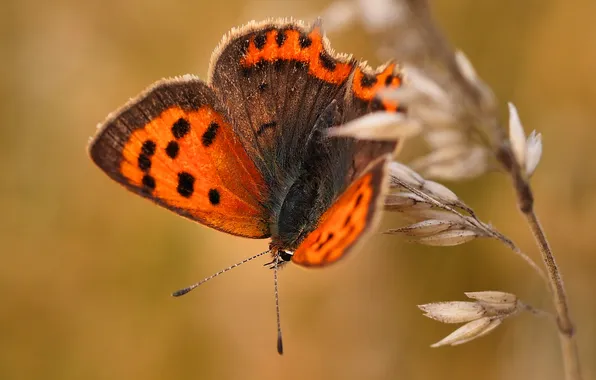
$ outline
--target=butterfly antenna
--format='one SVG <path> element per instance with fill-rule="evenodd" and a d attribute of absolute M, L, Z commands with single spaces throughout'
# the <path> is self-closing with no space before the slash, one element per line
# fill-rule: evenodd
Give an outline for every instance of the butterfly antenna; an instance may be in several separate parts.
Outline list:
<path fill-rule="evenodd" d="M 201 285 L 210 280 L 241 265 L 259 257 L 271 251 L 265 251 L 255 255 L 251 257 L 245 258 L 245 259 L 226 268 L 219 271 L 208 277 L 207 277 L 200 281 L 190 286 L 176 291 L 172 293 L 172 296 L 177 297 L 184 295 Z"/>
<path fill-rule="evenodd" d="M 275 304 L 276 309 L 277 331 L 277 350 L 279 355 L 283 355 L 283 346 L 281 326 L 280 315 L 279 299 L 278 286 L 278 258 L 277 256 L 274 265 L 274 282 Z"/>

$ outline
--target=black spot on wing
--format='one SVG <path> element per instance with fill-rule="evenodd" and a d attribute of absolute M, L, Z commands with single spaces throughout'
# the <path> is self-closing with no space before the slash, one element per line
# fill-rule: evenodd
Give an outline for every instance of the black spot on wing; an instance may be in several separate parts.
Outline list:
<path fill-rule="evenodd" d="M 173 136 L 177 139 L 179 139 L 185 136 L 190 130 L 190 126 L 189 122 L 185 119 L 183 118 L 179 118 L 173 125 L 171 129 L 172 131 Z"/>
<path fill-rule="evenodd" d="M 179 144 L 175 141 L 170 141 L 167 146 L 165 150 L 167 155 L 171 158 L 174 159 L 178 156 L 179 150 Z"/>
<path fill-rule="evenodd" d="M 287 38 L 285 30 L 281 29 L 283 30 L 278 30 L 278 31 L 276 35 L 276 44 L 279 46 L 277 47 L 282 47 L 285 42 Z"/>
<path fill-rule="evenodd" d="M 299 43 L 301 48 L 303 48 L 303 49 L 308 47 L 311 46 L 312 42 L 312 40 L 308 35 L 304 34 L 300 34 L 299 39 Z"/>
<path fill-rule="evenodd" d="M 373 87 L 377 82 L 377 77 L 373 75 L 368 74 L 364 74 L 361 78 L 360 82 L 361 86 L 361 87 L 368 88 Z"/>
<path fill-rule="evenodd" d="M 318 251 L 329 242 L 334 238 L 334 234 L 335 233 L 331 232 L 327 235 L 326 239 L 322 242 L 320 242 L 315 250 Z"/>
<path fill-rule="evenodd" d="M 211 122 L 206 131 L 203 133 L 202 138 L 202 143 L 204 147 L 209 147 L 213 142 L 217 134 L 217 132 L 219 128 L 219 124 L 215 123 L 216 122 Z"/>
<path fill-rule="evenodd" d="M 194 191 L 194 184 L 195 180 L 194 176 L 189 173 L 185 172 L 179 172 L 178 175 L 178 181 L 177 192 L 182 196 L 186 198 L 191 197 Z"/>
<path fill-rule="evenodd" d="M 319 55 L 320 62 L 323 67 L 330 71 L 334 71 L 336 67 L 336 63 L 334 59 L 328 54 L 324 51 L 321 51 Z"/>
<path fill-rule="evenodd" d="M 261 135 L 262 134 L 268 129 L 274 129 L 277 125 L 278 124 L 274 121 L 270 121 L 272 122 L 265 123 L 261 125 L 257 131 L 257 135 Z"/>
<path fill-rule="evenodd" d="M 264 32 L 260 32 L 255 35 L 254 40 L 255 47 L 259 50 L 263 49 L 266 43 L 266 35 Z"/>
<path fill-rule="evenodd" d="M 151 140 L 147 140 L 143 143 L 142 148 L 142 154 L 144 154 L 148 156 L 152 156 L 155 152 L 156 146 L 155 142 Z"/>
<path fill-rule="evenodd" d="M 144 154 L 146 153 L 141 153 L 138 157 L 138 161 L 137 163 L 139 168 L 143 171 L 148 171 L 151 167 L 151 160 L 148 155 Z"/>
<path fill-rule="evenodd" d="M 355 203 L 355 207 L 358 207 L 360 204 L 363 198 L 363 194 L 361 192 L 357 197 Z"/>
<path fill-rule="evenodd" d="M 350 225 L 351 219 L 351 214 L 348 214 L 348 215 L 345 220 L 344 223 L 344 225 L 342 226 L 346 227 L 349 223 Z"/>
<path fill-rule="evenodd" d="M 155 189 L 156 185 L 155 179 L 151 176 L 147 174 L 145 175 L 144 175 L 142 179 L 142 183 L 144 188 L 144 190 L 151 192 L 152 191 Z"/>
<path fill-rule="evenodd" d="M 210 189 L 208 195 L 209 200 L 212 205 L 218 205 L 220 202 L 220 194 L 218 190 L 214 189 Z"/>

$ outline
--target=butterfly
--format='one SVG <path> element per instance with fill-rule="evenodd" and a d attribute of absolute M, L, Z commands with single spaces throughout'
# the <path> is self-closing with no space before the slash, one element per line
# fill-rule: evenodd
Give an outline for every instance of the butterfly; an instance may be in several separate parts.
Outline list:
<path fill-rule="evenodd" d="M 278 353 L 283 353 L 277 291 L 277 269 L 288 262 L 307 267 L 323 267 L 339 260 L 355 249 L 376 223 L 387 181 L 386 169 L 398 142 L 361 141 L 346 137 L 330 137 L 327 131 L 370 112 L 405 112 L 398 104 L 382 98 L 382 89 L 399 87 L 403 80 L 397 64 L 389 62 L 375 70 L 347 55 L 337 54 L 331 49 L 318 21 L 311 25 L 291 20 L 268 20 L 231 30 L 214 51 L 206 81 L 190 75 L 158 81 L 108 117 L 100 126 L 89 147 L 90 157 L 108 176 L 129 190 L 187 218 L 229 234 L 256 239 L 270 238 L 269 249 L 207 278 L 212 278 L 242 263 L 268 253 L 274 258 L 269 264 L 274 271 L 276 303 L 278 319 Z M 199 283 L 173 294 L 181 295 L 196 287 Z"/>

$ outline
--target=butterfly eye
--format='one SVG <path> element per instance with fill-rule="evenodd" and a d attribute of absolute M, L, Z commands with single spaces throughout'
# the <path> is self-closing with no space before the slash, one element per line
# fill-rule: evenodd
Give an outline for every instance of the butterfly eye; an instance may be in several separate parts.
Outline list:
<path fill-rule="evenodd" d="M 294 253 L 289 251 L 282 250 L 280 251 L 279 252 L 279 256 L 282 260 L 286 262 L 291 260 L 292 257 Z"/>

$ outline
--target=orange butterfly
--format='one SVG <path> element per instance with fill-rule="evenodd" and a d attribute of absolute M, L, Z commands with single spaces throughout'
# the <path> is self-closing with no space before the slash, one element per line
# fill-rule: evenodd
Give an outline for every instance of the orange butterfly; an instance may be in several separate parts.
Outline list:
<path fill-rule="evenodd" d="M 396 142 L 373 142 L 327 136 L 326 130 L 373 111 L 402 111 L 397 104 L 381 99 L 378 90 L 400 86 L 402 79 L 396 65 L 391 63 L 374 70 L 348 56 L 334 54 L 318 23 L 308 27 L 298 22 L 269 21 L 231 30 L 213 54 L 207 82 L 190 75 L 159 81 L 107 118 L 89 147 L 92 160 L 113 179 L 131 191 L 192 220 L 230 234 L 251 238 L 271 238 L 269 250 L 249 258 L 175 294 L 182 295 L 204 282 L 236 266 L 267 253 L 272 254 L 278 315 L 278 353 L 283 352 L 277 297 L 277 268 L 290 261 L 303 266 L 318 267 L 333 263 L 350 252 L 371 228 L 377 218 L 386 182 L 385 167 L 396 147 Z"/>

